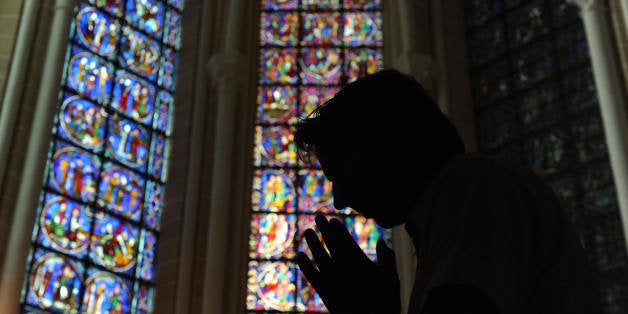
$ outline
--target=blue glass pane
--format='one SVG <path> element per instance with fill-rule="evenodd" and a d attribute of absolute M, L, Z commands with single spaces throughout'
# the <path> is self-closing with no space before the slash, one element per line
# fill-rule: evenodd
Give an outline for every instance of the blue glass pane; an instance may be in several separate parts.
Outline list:
<path fill-rule="evenodd" d="M 109 63 L 95 55 L 77 47 L 73 47 L 71 56 L 67 66 L 67 85 L 71 88 L 75 90 L 80 94 L 88 98 L 102 103 L 108 101 L 110 92 L 112 87 L 113 75 L 113 66 Z"/>
<path fill-rule="evenodd" d="M 151 122 L 155 98 L 155 89 L 153 85 L 139 78 L 124 71 L 120 70 L 117 74 L 113 91 L 113 97 L 111 102 L 111 106 L 121 113 L 138 121 L 144 123 L 149 123 Z"/>
<path fill-rule="evenodd" d="M 160 68 L 159 73 L 159 85 L 169 90 L 174 90 L 175 84 L 175 74 L 177 66 L 178 57 L 175 51 L 167 48 L 162 50 L 162 59 Z"/>
<path fill-rule="evenodd" d="M 50 171 L 49 174 L 48 185 L 57 191 L 66 195 L 86 201 L 93 201 L 96 190 L 96 182 L 98 178 L 98 172 L 100 165 L 99 160 L 94 156 L 78 148 L 65 144 L 59 142 L 55 145 L 55 149 L 52 155 L 52 159 L 48 166 Z"/>
<path fill-rule="evenodd" d="M 114 115 L 109 119 L 108 126 L 107 156 L 112 157 L 126 165 L 137 170 L 144 171 L 146 168 L 149 155 L 149 146 L 150 134 L 144 127 L 130 120 Z"/>
<path fill-rule="evenodd" d="M 296 205 L 296 194 L 294 186 L 295 176 L 293 170 L 283 169 L 278 170 L 268 169 L 263 170 L 256 170 L 253 182 L 253 193 L 252 202 L 253 210 L 265 212 L 286 212 L 291 213 L 295 211 Z"/>
<path fill-rule="evenodd" d="M 136 264 L 136 257 L 139 241 L 139 231 L 134 226 L 110 215 L 100 212 L 96 214 L 90 248 L 90 257 L 92 261 L 113 271 L 130 274 L 133 268 Z"/>
<path fill-rule="evenodd" d="M 78 310 L 81 291 L 81 285 L 83 270 L 80 264 L 72 261 L 72 260 L 61 255 L 37 249 L 32 256 L 33 261 L 33 265 L 28 276 L 28 293 L 26 296 L 26 302 L 40 307 L 47 310 L 57 312 L 72 312 Z"/>
<path fill-rule="evenodd" d="M 152 140 L 151 147 L 151 155 L 149 165 L 149 173 L 156 179 L 161 181 L 165 181 L 167 176 L 166 165 L 168 146 L 168 141 L 163 135 L 155 133 Z"/>
<path fill-rule="evenodd" d="M 57 132 L 63 138 L 72 142 L 77 145 L 97 151 L 99 151 L 104 142 L 105 126 L 105 117 L 106 113 L 103 109 L 89 101 L 74 95 L 66 94 L 60 107 L 58 118 L 58 127 Z"/>
<path fill-rule="evenodd" d="M 165 28 L 164 43 L 169 45 L 178 49 L 180 48 L 181 36 L 181 15 L 173 10 L 169 10 L 166 15 Z"/>
<path fill-rule="evenodd" d="M 117 20 L 112 18 L 108 15 L 95 8 L 90 6 L 82 5 L 80 11 L 77 15 L 75 21 L 75 39 L 99 55 L 110 56 L 114 55 L 116 51 L 116 46 L 119 36 L 120 25 Z"/>
<path fill-rule="evenodd" d="M 99 191 L 97 200 L 99 205 L 114 211 L 126 218 L 132 219 L 136 221 L 140 218 L 144 185 L 144 179 L 135 174 L 131 171 L 121 167 L 115 166 L 108 162 L 103 169 L 99 186 Z"/>
<path fill-rule="evenodd" d="M 151 282 L 155 279 L 154 278 L 157 238 L 153 232 L 146 230 L 142 230 L 142 241 L 140 251 L 141 252 L 140 259 L 140 266 L 138 269 L 138 277 L 144 280 Z"/>
<path fill-rule="evenodd" d="M 159 91 L 157 95 L 157 99 L 156 101 L 157 105 L 154 114 L 154 128 L 158 129 L 166 133 L 166 135 L 170 135 L 171 129 L 172 120 L 171 119 L 172 115 L 173 101 L 172 95 L 167 92 L 163 91 Z"/>
<path fill-rule="evenodd" d="M 153 229 L 159 229 L 159 225 L 162 211 L 164 205 L 163 204 L 164 189 L 162 185 L 158 183 L 149 180 L 146 189 L 145 204 L 143 221 L 146 227 Z"/>
<path fill-rule="evenodd" d="M 131 309 L 131 286 L 128 281 L 105 271 L 101 271 L 92 268 L 88 272 L 89 276 L 85 282 L 85 290 L 83 300 L 83 311 L 90 313 L 128 313 Z"/>
<path fill-rule="evenodd" d="M 162 33 L 164 26 L 164 6 L 161 2 L 153 0 L 127 0 L 126 5 L 126 19 L 131 23 L 155 38 L 161 38 Z"/>
<path fill-rule="evenodd" d="M 144 314 L 153 313 L 154 306 L 153 305 L 154 289 L 149 286 L 141 284 L 137 282 L 135 283 L 136 289 L 135 293 L 134 308 L 138 314 Z"/>
<path fill-rule="evenodd" d="M 131 70 L 151 80 L 156 80 L 159 66 L 160 48 L 159 44 L 145 35 L 128 27 L 123 27 L 122 36 L 120 40 L 120 54 L 118 58 L 120 63 L 126 66 Z"/>
<path fill-rule="evenodd" d="M 468 1 L 464 1 L 467 19 L 467 24 L 471 26 L 476 25 L 480 25 L 499 14 L 503 11 L 503 6 L 501 0 L 470 0 Z"/>
<path fill-rule="evenodd" d="M 38 242 L 42 245 L 73 256 L 82 257 L 85 252 L 88 245 L 90 231 L 91 213 L 88 208 L 76 202 L 63 197 L 50 194 L 46 194 L 39 218 L 39 231 Z"/>

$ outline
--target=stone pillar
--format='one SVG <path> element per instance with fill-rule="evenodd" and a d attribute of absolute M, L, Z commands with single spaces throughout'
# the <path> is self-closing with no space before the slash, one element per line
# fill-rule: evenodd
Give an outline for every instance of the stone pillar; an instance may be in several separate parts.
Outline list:
<path fill-rule="evenodd" d="M 44 170 L 55 110 L 58 102 L 60 83 L 63 71 L 64 61 L 73 9 L 75 0 L 57 0 L 52 7 L 53 19 L 49 30 L 50 35 L 38 97 L 27 149 L 26 159 L 21 182 L 18 192 L 16 204 L 7 247 L 7 253 L 2 268 L 0 290 L 0 313 L 17 313 L 19 308 L 20 291 L 30 244 L 32 227 L 36 217 L 39 195 L 41 191 Z"/>
<path fill-rule="evenodd" d="M 580 7 L 580 12 L 590 49 L 591 60 L 599 102 L 609 154 L 610 162 L 613 172 L 613 176 L 616 188 L 622 222 L 626 241 L 628 246 L 628 237 L 626 233 L 628 229 L 628 116 L 626 110 L 627 103 L 625 91 L 622 87 L 620 68 L 620 63 L 615 54 L 608 17 L 608 8 L 605 1 L 599 0 L 568 0 L 568 2 L 576 4 Z"/>
<path fill-rule="evenodd" d="M 0 118 L 0 158 L 0 190 L 2 190 L 2 185 L 5 181 L 4 176 L 8 163 L 8 147 L 14 135 L 15 124 L 20 105 L 20 96 L 23 91 L 25 81 L 27 64 L 28 64 L 31 49 L 34 39 L 38 20 L 37 16 L 41 7 L 42 1 L 38 0 L 28 0 L 24 1 L 14 48 L 5 88 L 5 94 L 2 103 Z"/>
<path fill-rule="evenodd" d="M 237 122 L 236 108 L 241 105 L 239 94 L 244 82 L 242 74 L 247 72 L 242 63 L 243 57 L 237 53 L 232 52 L 218 55 L 211 58 L 209 65 L 210 74 L 217 100 L 215 139 L 213 158 L 211 187 L 210 194 L 209 214 L 204 285 L 204 290 L 206 297 L 203 302 L 202 313 L 230 313 L 225 307 L 225 287 L 229 286 L 227 274 L 233 265 L 228 265 L 232 247 L 239 246 L 233 242 L 235 232 L 246 232 L 233 229 L 234 224 L 231 219 L 234 211 L 243 209 L 235 207 L 233 191 L 234 191 L 234 169 L 239 166 L 234 164 L 235 138 Z"/>

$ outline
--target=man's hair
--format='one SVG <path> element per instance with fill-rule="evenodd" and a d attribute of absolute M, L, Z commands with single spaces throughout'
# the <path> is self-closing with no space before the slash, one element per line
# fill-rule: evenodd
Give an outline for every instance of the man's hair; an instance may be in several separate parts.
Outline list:
<path fill-rule="evenodd" d="M 330 141 L 358 141 L 371 144 L 375 147 L 385 142 L 397 145 L 407 145 L 410 150 L 428 153 L 438 160 L 448 159 L 465 151 L 464 145 L 457 131 L 420 84 L 413 78 L 393 69 L 386 69 L 359 79 L 345 86 L 332 98 L 317 108 L 306 118 L 299 121 L 296 127 L 295 141 L 300 153 L 316 153 L 317 147 L 329 145 Z"/>

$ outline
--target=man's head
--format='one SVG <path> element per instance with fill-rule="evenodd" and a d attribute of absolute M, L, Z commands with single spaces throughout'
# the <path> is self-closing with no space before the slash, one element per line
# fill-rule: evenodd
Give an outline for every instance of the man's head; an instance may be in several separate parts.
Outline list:
<path fill-rule="evenodd" d="M 317 108 L 309 117 L 299 122 L 295 136 L 296 145 L 303 152 L 316 155 L 327 178 L 332 181 L 334 205 L 337 209 L 351 207 L 365 216 L 374 218 L 380 225 L 387 228 L 404 223 L 408 212 L 421 195 L 423 191 L 439 170 L 455 155 L 464 153 L 464 146 L 456 130 L 419 83 L 414 79 L 395 70 L 383 70 L 349 84 L 339 91 L 333 98 Z"/>

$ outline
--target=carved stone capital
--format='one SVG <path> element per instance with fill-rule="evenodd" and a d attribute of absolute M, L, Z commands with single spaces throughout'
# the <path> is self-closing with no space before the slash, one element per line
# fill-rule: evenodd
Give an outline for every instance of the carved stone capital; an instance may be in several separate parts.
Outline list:
<path fill-rule="evenodd" d="M 207 65 L 207 68 L 210 74 L 210 78 L 212 86 L 221 90 L 232 90 L 243 87 L 249 72 L 243 55 L 235 52 L 218 53 L 211 57 Z"/>
<path fill-rule="evenodd" d="M 581 12 L 592 11 L 598 9 L 599 9 L 602 4 L 602 0 L 566 0 L 567 3 L 575 4 L 579 7 Z"/>

